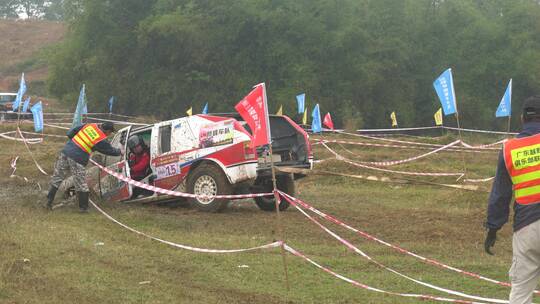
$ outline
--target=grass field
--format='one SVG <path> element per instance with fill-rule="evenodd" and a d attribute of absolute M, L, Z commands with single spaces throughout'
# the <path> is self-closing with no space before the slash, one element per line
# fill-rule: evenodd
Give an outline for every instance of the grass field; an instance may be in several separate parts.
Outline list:
<path fill-rule="evenodd" d="M 47 177 L 38 172 L 23 144 L 0 139 L 0 303 L 415 303 L 421 300 L 384 295 L 360 289 L 330 276 L 292 255 L 287 255 L 290 289 L 286 291 L 280 249 L 226 255 L 194 253 L 168 246 L 134 234 L 111 222 L 94 209 L 87 215 L 78 214 L 76 205 L 69 205 L 48 213 L 43 207 Z M 485 210 L 490 182 L 477 192 L 413 183 L 409 180 L 422 180 L 432 182 L 455 183 L 455 178 L 422 178 L 408 177 L 408 183 L 385 183 L 335 176 L 311 175 L 297 182 L 298 197 L 357 228 L 427 257 L 499 280 L 508 281 L 507 271 L 511 261 L 511 226 L 507 224 L 499 234 L 494 256 L 485 255 L 483 249 Z M 249 200 L 234 203 L 224 213 L 214 214 L 203 213 L 181 206 L 130 205 L 98 203 L 107 212 L 127 225 L 166 240 L 197 247 L 230 249 L 257 246 L 277 239 L 275 231 L 276 214 L 261 211 Z M 329 236 L 291 207 L 281 215 L 286 242 L 315 260 L 341 274 L 372 286 L 390 291 L 420 293 L 452 297 L 405 280 L 384 270 L 353 253 Z M 434 267 L 364 239 L 329 223 L 329 227 L 377 260 L 412 277 L 440 286 L 480 296 L 507 298 L 509 289 Z M 461 172 L 465 161 L 469 178 L 493 176 L 495 168 L 497 153 L 475 154 L 442 152 L 415 162 L 391 167 L 406 171 Z M 368 161 L 403 159 L 427 151 L 353 146 L 331 145 L 339 153 L 352 159 Z M 64 141 L 50 138 L 43 143 L 30 147 L 47 172 L 51 173 L 54 160 Z M 321 163 L 315 168 L 342 173 L 397 177 L 357 168 L 334 160 Z M 16 155 L 20 156 L 16 174 L 29 178 L 29 182 L 10 177 L 9 159 Z M 401 139 L 438 143 L 448 143 L 455 139 L 455 135 L 446 134 L 429 140 L 405 137 Z M 467 136 L 465 140 L 474 144 L 492 142 L 499 138 L 482 136 Z M 314 155 L 319 159 L 331 157 L 330 153 L 317 144 Z M 343 138 L 354 140 L 371 141 L 347 136 L 328 135 L 324 138 Z M 0 132 L 12 130 L 14 126 L 0 125 Z M 49 129 L 48 133 L 63 133 Z"/>

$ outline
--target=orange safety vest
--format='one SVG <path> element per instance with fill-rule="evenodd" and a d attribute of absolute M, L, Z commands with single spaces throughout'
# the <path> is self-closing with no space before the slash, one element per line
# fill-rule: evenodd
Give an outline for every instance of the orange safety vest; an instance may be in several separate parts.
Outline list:
<path fill-rule="evenodd" d="M 506 142 L 503 149 L 504 153 L 504 159 L 507 170 L 511 178 L 513 184 L 515 199 L 518 204 L 526 205 L 540 202 L 540 134 L 521 138 L 510 139 Z"/>
<path fill-rule="evenodd" d="M 84 151 L 91 155 L 94 145 L 103 140 L 107 138 L 106 134 L 99 128 L 97 124 L 91 123 L 92 124 L 87 124 L 77 132 L 77 133 L 72 139 L 73 142 Z"/>

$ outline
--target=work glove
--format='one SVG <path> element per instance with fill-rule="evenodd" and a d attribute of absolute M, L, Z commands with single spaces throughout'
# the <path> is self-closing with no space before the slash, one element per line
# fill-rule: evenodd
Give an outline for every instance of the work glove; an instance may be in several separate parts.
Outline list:
<path fill-rule="evenodd" d="M 495 244 L 496 240 L 496 236 L 497 230 L 495 229 L 489 228 L 488 231 L 485 241 L 484 246 L 485 250 L 488 254 L 493 255 L 493 252 L 492 254 L 491 249 Z"/>

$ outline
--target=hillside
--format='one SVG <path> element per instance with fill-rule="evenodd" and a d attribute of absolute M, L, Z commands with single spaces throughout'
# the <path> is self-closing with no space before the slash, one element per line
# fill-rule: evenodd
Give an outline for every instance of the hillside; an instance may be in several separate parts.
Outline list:
<path fill-rule="evenodd" d="M 57 22 L 41 21 L 28 21 L 0 20 L 0 35 L 3 41 L 0 51 L 0 91 L 9 90 L 16 90 L 18 78 L 21 72 L 25 72 L 27 83 L 38 82 L 44 83 L 47 76 L 47 69 L 46 62 L 38 58 L 39 53 L 46 47 L 58 42 L 62 40 L 66 32 L 66 28 L 65 24 Z"/>

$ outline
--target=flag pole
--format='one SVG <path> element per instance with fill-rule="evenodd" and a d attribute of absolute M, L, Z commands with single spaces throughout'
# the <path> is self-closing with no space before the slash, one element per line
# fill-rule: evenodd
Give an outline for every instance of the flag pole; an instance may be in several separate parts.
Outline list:
<path fill-rule="evenodd" d="M 507 87 L 507 91 L 509 91 L 509 95 L 508 97 L 509 101 L 508 114 L 508 118 L 507 133 L 510 133 L 511 123 L 511 106 L 512 88 L 512 80 L 511 78 Z M 503 96 L 503 101 L 505 96 L 506 98 L 506 91 L 505 94 Z"/>
<path fill-rule="evenodd" d="M 20 121 L 21 109 L 21 105 L 23 101 L 22 101 L 24 94 L 21 94 L 20 99 L 18 104 L 17 115 L 17 128 L 21 127 L 20 126 Z M 21 90 L 21 85 L 22 81 L 24 78 L 24 73 L 22 73 L 22 74 L 19 86 L 19 90 Z M 18 93 L 17 96 L 18 98 Z"/>
<path fill-rule="evenodd" d="M 21 95 L 21 100 L 19 102 L 17 112 L 17 128 L 21 127 L 20 126 L 20 121 L 21 109 L 22 97 Z"/>
<path fill-rule="evenodd" d="M 273 157 L 272 140 L 270 130 L 270 124 L 268 112 L 268 107 L 267 100 L 265 83 L 262 83 L 263 86 L 266 117 L 268 120 L 267 129 L 268 127 L 269 155 L 271 163 L 271 168 L 273 188 L 277 221 L 276 222 L 276 230 L 279 238 L 282 243 L 280 247 L 281 248 L 281 252 L 284 270 L 285 280 L 287 292 L 290 290 L 288 275 L 288 269 L 286 255 L 284 245 L 284 235 L 283 228 L 281 223 L 281 219 L 279 207 L 280 203 L 280 197 L 278 193 L 277 185 L 276 180 L 275 167 Z"/>
<path fill-rule="evenodd" d="M 447 131 L 444 126 L 444 116 L 442 112 L 442 109 L 441 111 L 441 126 L 440 124 L 441 132 L 441 136 L 445 136 L 447 133 Z"/>

